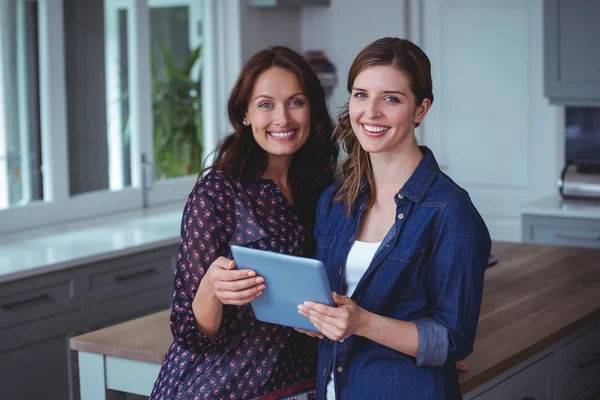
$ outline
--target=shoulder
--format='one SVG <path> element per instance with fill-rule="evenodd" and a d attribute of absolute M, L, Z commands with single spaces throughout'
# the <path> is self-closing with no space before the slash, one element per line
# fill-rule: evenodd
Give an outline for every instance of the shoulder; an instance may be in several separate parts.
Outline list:
<path fill-rule="evenodd" d="M 236 198 L 238 189 L 235 181 L 231 179 L 225 171 L 218 169 L 211 169 L 208 173 L 199 179 L 195 184 L 188 199 L 188 205 L 194 205 L 205 204 L 206 202 L 219 203 L 230 202 Z"/>
<path fill-rule="evenodd" d="M 466 196 L 468 199 L 468 193 L 448 176 L 443 171 L 438 171 L 430 186 L 424 199 L 424 203 L 433 203 L 437 204 L 442 208 L 446 207 L 458 197 L 462 197 Z"/>

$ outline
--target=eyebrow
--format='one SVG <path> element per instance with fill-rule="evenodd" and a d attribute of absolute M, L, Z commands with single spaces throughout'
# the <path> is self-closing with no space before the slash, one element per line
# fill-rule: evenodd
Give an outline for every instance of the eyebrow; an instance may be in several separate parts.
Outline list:
<path fill-rule="evenodd" d="M 381 93 L 386 94 L 398 94 L 407 97 L 406 94 L 400 91 L 384 91 Z M 357 87 L 353 87 L 352 90 L 366 92 L 368 92 L 368 90 L 359 88 Z"/>
<path fill-rule="evenodd" d="M 252 100 L 254 101 L 259 98 L 263 97 L 267 99 L 273 100 L 274 98 L 270 96 L 266 95 L 258 95 Z M 292 98 L 296 96 L 301 95 L 305 97 L 307 96 L 302 92 L 297 92 L 288 97 L 288 99 Z"/>

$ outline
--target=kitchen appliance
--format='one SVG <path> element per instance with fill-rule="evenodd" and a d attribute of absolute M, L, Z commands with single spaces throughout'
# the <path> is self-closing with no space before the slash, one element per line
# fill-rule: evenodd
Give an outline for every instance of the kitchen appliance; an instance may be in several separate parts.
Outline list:
<path fill-rule="evenodd" d="M 600 200 L 600 164 L 582 164 L 578 165 L 571 162 L 567 162 L 558 181 L 559 192 L 564 199 L 593 199 Z"/>

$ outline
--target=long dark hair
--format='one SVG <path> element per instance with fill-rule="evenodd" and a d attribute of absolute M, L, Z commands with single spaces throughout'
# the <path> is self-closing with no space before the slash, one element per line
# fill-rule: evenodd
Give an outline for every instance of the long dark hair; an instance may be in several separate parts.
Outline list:
<path fill-rule="evenodd" d="M 351 93 L 356 77 L 367 68 L 375 66 L 391 66 L 406 74 L 410 81 L 410 87 L 415 97 L 416 105 L 420 105 L 425 98 L 429 99 L 432 104 L 434 99 L 432 88 L 431 66 L 427 55 L 415 44 L 405 39 L 386 37 L 377 40 L 365 47 L 356 57 L 349 71 L 347 83 L 347 91 Z M 335 196 L 335 200 L 344 200 L 346 215 L 350 216 L 352 207 L 358 196 L 361 180 L 365 177 L 371 194 L 375 193 L 375 183 L 369 154 L 362 148 L 351 126 L 348 103 L 339 115 L 339 122 L 334 132 L 334 136 L 343 146 L 348 155 L 342 163 L 343 183 Z M 371 195 L 367 202 L 366 211 L 374 205 L 375 197 Z M 415 127 L 420 125 L 416 122 Z"/>
<path fill-rule="evenodd" d="M 242 122 L 248 106 L 248 101 L 257 79 L 260 74 L 271 67 L 276 66 L 291 72 L 297 76 L 303 91 L 309 102 L 310 108 L 310 133 L 306 142 L 293 156 L 288 175 L 291 185 L 296 208 L 309 224 L 314 223 L 316 206 L 320 193 L 333 182 L 338 154 L 338 144 L 331 138 L 334 126 L 327 109 L 325 91 L 318 77 L 304 58 L 299 54 L 285 47 L 277 46 L 257 52 L 244 66 L 233 88 L 228 101 L 228 117 L 235 131 L 223 139 L 215 149 L 216 156 L 212 165 L 202 170 L 201 175 L 208 169 L 215 168 L 225 170 L 233 179 L 246 178 L 260 178 L 267 168 L 267 153 L 256 143 L 250 126 L 244 126 Z"/>

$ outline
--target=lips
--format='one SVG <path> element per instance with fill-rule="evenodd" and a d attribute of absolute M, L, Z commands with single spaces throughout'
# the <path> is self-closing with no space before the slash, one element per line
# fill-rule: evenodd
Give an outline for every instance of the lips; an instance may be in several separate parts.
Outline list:
<path fill-rule="evenodd" d="M 370 137 L 380 137 L 384 135 L 390 128 L 389 126 L 364 124 L 361 123 L 361 125 L 365 134 L 366 135 Z"/>
<path fill-rule="evenodd" d="M 280 141 L 288 141 L 294 139 L 298 131 L 295 129 L 291 129 L 293 130 L 277 131 L 268 131 L 269 136 L 275 140 Z"/>

